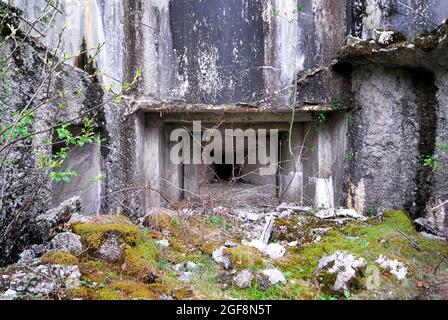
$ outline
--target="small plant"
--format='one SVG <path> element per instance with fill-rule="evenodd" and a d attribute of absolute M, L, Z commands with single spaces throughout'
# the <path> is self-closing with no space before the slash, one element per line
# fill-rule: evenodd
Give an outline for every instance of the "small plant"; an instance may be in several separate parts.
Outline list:
<path fill-rule="evenodd" d="M 314 71 L 313 70 L 312 68 L 307 68 L 305 71 L 305 75 L 308 76 L 312 76 Z"/>
<path fill-rule="evenodd" d="M 339 111 L 341 108 L 341 102 L 339 98 L 335 97 L 336 98 L 332 98 L 330 104 L 332 109 L 336 111 Z"/>
<path fill-rule="evenodd" d="M 431 168 L 433 172 L 438 173 L 440 173 L 442 168 L 441 164 L 438 158 L 434 155 L 430 155 L 425 158 L 423 162 L 423 166 Z"/>
<path fill-rule="evenodd" d="M 328 118 L 326 114 L 323 112 L 319 112 L 317 116 L 318 116 L 318 119 L 320 123 L 324 123 L 327 122 Z"/>

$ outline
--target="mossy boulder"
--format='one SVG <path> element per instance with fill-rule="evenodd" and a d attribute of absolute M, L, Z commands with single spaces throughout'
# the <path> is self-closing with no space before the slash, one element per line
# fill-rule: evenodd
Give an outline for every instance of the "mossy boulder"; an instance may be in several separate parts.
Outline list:
<path fill-rule="evenodd" d="M 78 258 L 69 253 L 61 251 L 50 251 L 45 254 L 41 257 L 41 261 L 45 264 L 54 265 L 61 265 L 65 266 L 70 265 L 76 265 L 80 264 Z"/>

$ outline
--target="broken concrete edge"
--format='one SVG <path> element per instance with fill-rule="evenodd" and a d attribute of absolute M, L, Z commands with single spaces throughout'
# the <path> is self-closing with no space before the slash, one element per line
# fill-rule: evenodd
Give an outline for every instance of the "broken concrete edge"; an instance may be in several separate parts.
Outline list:
<path fill-rule="evenodd" d="M 333 65 L 349 64 L 353 66 L 372 63 L 398 67 L 406 67 L 411 66 L 431 69 L 435 66 L 448 65 L 448 60 L 445 53 L 448 49 L 448 21 L 444 21 L 446 22 L 431 32 L 423 33 L 410 41 L 400 41 L 386 45 L 383 45 L 373 39 L 362 40 L 360 39 L 344 46 L 337 51 L 337 58 Z M 435 56 L 445 56 L 445 61 L 442 59 L 435 60 L 428 56 L 428 54 Z"/>
<path fill-rule="evenodd" d="M 250 104 L 242 103 L 219 105 L 194 103 L 146 100 L 132 99 L 128 97 L 125 100 L 127 107 L 123 114 L 125 118 L 130 116 L 139 112 L 158 113 L 162 116 L 164 114 L 191 113 L 191 114 L 207 112 L 208 113 L 215 113 L 219 115 L 232 114 L 248 114 L 271 113 L 279 116 L 292 113 L 292 106 L 284 106 L 262 107 L 256 104 L 248 106 Z M 330 112 L 335 111 L 330 104 L 304 104 L 306 105 L 296 107 L 296 111 L 300 113 L 317 112 Z"/>

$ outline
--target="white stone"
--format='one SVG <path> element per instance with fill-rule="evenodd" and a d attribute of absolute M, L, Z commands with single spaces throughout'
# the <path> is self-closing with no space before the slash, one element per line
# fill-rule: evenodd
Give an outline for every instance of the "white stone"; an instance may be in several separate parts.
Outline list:
<path fill-rule="evenodd" d="M 163 240 L 156 241 L 156 243 L 160 248 L 165 249 L 169 247 L 170 245 L 168 240 L 165 239 Z"/>
<path fill-rule="evenodd" d="M 80 255 L 83 251 L 83 248 L 80 236 L 75 234 L 71 232 L 65 232 L 57 235 L 52 239 L 49 246 L 51 250 L 61 251 L 69 253 L 76 256 Z"/>
<path fill-rule="evenodd" d="M 16 291 L 10 289 L 5 292 L 6 293 L 0 294 L 0 300 L 14 300 L 16 299 L 18 295 Z"/>
<path fill-rule="evenodd" d="M 236 276 L 234 277 L 234 281 L 237 287 L 238 286 L 240 288 L 250 288 L 253 278 L 253 274 L 248 270 L 243 270 Z"/>
<path fill-rule="evenodd" d="M 198 267 L 196 263 L 189 261 L 184 264 L 185 269 L 190 272 L 196 271 Z"/>
<path fill-rule="evenodd" d="M 319 262 L 317 269 L 318 273 L 323 272 L 327 272 L 331 274 L 337 274 L 335 282 L 333 286 L 333 290 L 338 292 L 342 292 L 349 289 L 349 284 L 357 275 L 358 269 L 366 267 L 366 261 L 362 258 L 358 259 L 351 254 L 341 252 L 337 252 L 330 256 L 324 256 Z"/>
<path fill-rule="evenodd" d="M 280 282 L 284 284 L 286 284 L 286 279 L 281 271 L 277 269 L 270 269 L 262 271 L 262 274 L 268 277 L 268 279 L 271 285 L 275 285 Z"/>
<path fill-rule="evenodd" d="M 285 254 L 286 253 L 286 249 L 284 247 L 277 243 L 273 243 L 268 245 L 261 251 L 266 255 L 270 257 L 272 259 L 278 259 L 282 258 Z"/>
<path fill-rule="evenodd" d="M 227 255 L 224 252 L 225 247 L 220 247 L 214 251 L 212 255 L 214 260 L 219 263 L 223 265 L 225 269 L 229 269 L 231 266 L 231 262 Z"/>
<path fill-rule="evenodd" d="M 291 247 L 296 247 L 297 246 L 299 242 L 297 241 L 293 241 L 289 243 L 288 246 Z"/>
<path fill-rule="evenodd" d="M 377 264 L 383 269 L 390 272 L 391 274 L 395 275 L 397 279 L 401 281 L 405 280 L 408 272 L 407 266 L 403 263 L 395 259 L 394 260 L 386 258 L 385 256 L 381 255 L 380 256 L 376 261 Z"/>

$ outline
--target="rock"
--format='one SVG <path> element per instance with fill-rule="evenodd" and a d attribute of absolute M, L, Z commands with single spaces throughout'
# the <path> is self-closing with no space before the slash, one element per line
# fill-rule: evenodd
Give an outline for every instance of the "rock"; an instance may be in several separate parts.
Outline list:
<path fill-rule="evenodd" d="M 11 290 L 23 295 L 29 294 L 34 296 L 37 295 L 42 295 L 46 296 L 57 293 L 60 289 L 66 289 L 71 290 L 79 288 L 81 275 L 78 266 L 45 265 L 32 266 L 31 265 L 16 265 L 14 269 L 8 278 L 8 290 Z"/>
<path fill-rule="evenodd" d="M 255 248 L 261 252 L 263 252 L 266 247 L 266 245 L 260 240 L 252 240 L 251 242 L 243 241 L 242 242 L 243 245 L 250 246 Z"/>
<path fill-rule="evenodd" d="M 229 258 L 224 252 L 225 247 L 220 247 L 214 251 L 212 255 L 214 260 L 218 263 L 222 264 L 223 265 L 225 269 L 227 269 L 231 268 L 231 262 Z"/>
<path fill-rule="evenodd" d="M 396 276 L 397 279 L 401 281 L 405 280 L 408 272 L 407 266 L 403 263 L 395 259 L 394 260 L 386 258 L 385 256 L 381 255 L 380 256 L 376 261 L 376 262 L 382 269 L 387 271 Z"/>
<path fill-rule="evenodd" d="M 268 278 L 270 284 L 273 285 L 277 285 L 275 284 L 282 282 L 280 283 L 286 284 L 286 279 L 281 271 L 277 269 L 267 269 L 269 270 L 264 270 L 263 269 L 262 274 Z"/>
<path fill-rule="evenodd" d="M 341 209 L 337 210 L 333 209 L 324 209 L 316 213 L 316 217 L 323 219 L 347 218 L 355 219 L 356 220 L 361 221 L 365 221 L 368 219 L 367 218 L 353 209 Z"/>
<path fill-rule="evenodd" d="M 177 264 L 173 266 L 172 265 L 172 270 L 176 272 L 180 272 L 184 271 L 184 264 L 180 263 L 178 264 Z"/>
<path fill-rule="evenodd" d="M 193 272 L 197 270 L 198 268 L 197 264 L 193 262 L 189 261 L 187 261 L 186 263 L 185 261 L 184 268 L 187 270 L 185 271 Z"/>
<path fill-rule="evenodd" d="M 232 241 L 226 241 L 224 245 L 225 247 L 230 248 L 234 248 L 238 247 L 238 244 Z"/>
<path fill-rule="evenodd" d="M 249 221 L 256 222 L 262 218 L 263 216 L 263 215 L 253 211 L 246 209 L 239 209 L 237 213 L 239 218 L 245 219 Z"/>
<path fill-rule="evenodd" d="M 323 288 L 337 293 L 344 293 L 345 290 L 351 290 L 353 286 L 359 284 L 359 277 L 361 276 L 361 272 L 366 266 L 366 261 L 362 258 L 358 259 L 351 254 L 340 252 L 338 252 L 330 256 L 324 256 L 319 262 L 317 270 L 317 279 Z"/>
<path fill-rule="evenodd" d="M 112 263 L 119 262 L 122 258 L 124 254 L 125 244 L 124 240 L 118 235 L 114 233 L 106 233 L 103 237 L 101 244 L 97 252 L 99 258 Z"/>
<path fill-rule="evenodd" d="M 373 38 L 375 41 L 377 43 L 384 46 L 388 46 L 395 43 L 406 41 L 406 38 L 402 33 L 394 31 L 387 31 L 379 29 L 374 29 L 373 32 Z"/>
<path fill-rule="evenodd" d="M 262 252 L 263 253 L 268 256 L 272 259 L 278 259 L 282 258 L 285 254 L 286 253 L 286 249 L 282 246 L 280 244 L 274 243 L 272 244 L 270 244 L 265 247 Z"/>
<path fill-rule="evenodd" d="M 65 232 L 57 235 L 52 239 L 49 245 L 49 249 L 51 250 L 67 252 L 75 256 L 79 256 L 83 251 L 83 247 L 81 241 L 81 237 L 71 232 Z"/>
<path fill-rule="evenodd" d="M 10 289 L 5 292 L 6 293 L 0 294 L 0 301 L 3 300 L 15 300 L 18 296 L 17 292 L 13 290 Z"/>
<path fill-rule="evenodd" d="M 351 35 L 348 35 L 346 39 L 346 45 L 349 45 L 362 41 L 362 39 L 358 37 L 355 37 Z"/>
<path fill-rule="evenodd" d="M 288 245 L 290 247 L 294 247 L 298 246 L 299 242 L 297 241 L 291 241 L 293 242 L 289 242 Z"/>
<path fill-rule="evenodd" d="M 36 254 L 34 250 L 30 249 L 26 249 L 20 254 L 20 258 L 19 263 L 29 262 L 30 261 L 36 258 Z"/>
<path fill-rule="evenodd" d="M 163 240 L 156 241 L 156 243 L 161 249 L 165 249 L 169 247 L 170 245 L 168 240 L 165 239 Z"/>
<path fill-rule="evenodd" d="M 422 230 L 432 234 L 439 237 L 446 237 L 446 232 L 445 225 L 446 215 L 444 207 L 443 207 L 438 210 L 436 210 L 429 212 L 423 217 L 414 221 Z"/>
<path fill-rule="evenodd" d="M 325 209 L 317 212 L 315 216 L 318 218 L 323 219 L 329 219 L 336 218 L 336 214 L 334 209 Z"/>
<path fill-rule="evenodd" d="M 81 212 L 81 201 L 80 197 L 76 196 L 63 202 L 59 206 L 48 211 L 44 214 L 37 217 L 36 220 L 36 231 L 43 240 L 46 241 L 50 240 L 54 235 L 55 231 L 57 227 L 68 222 L 73 214 Z"/>
<path fill-rule="evenodd" d="M 188 272 L 184 272 L 179 276 L 178 280 L 185 283 L 189 283 L 191 282 L 194 275 L 194 274 L 195 273 L 191 272 L 186 271 Z"/>
<path fill-rule="evenodd" d="M 439 236 L 434 235 L 426 232 L 420 232 L 420 236 L 421 235 L 426 238 L 432 240 L 447 241 L 447 238 Z"/>
<path fill-rule="evenodd" d="M 234 281 L 236 286 L 243 289 L 246 288 L 250 288 L 254 277 L 252 273 L 248 270 L 243 270 L 236 276 L 234 277 Z"/>
<path fill-rule="evenodd" d="M 178 212 L 169 209 L 163 208 L 161 209 L 157 208 L 159 209 L 154 209 L 150 210 L 150 212 L 141 219 L 141 222 L 143 226 L 151 229 L 159 230 L 162 223 L 160 222 L 166 221 L 168 217 L 168 219 L 173 219 L 178 216 Z"/>
<path fill-rule="evenodd" d="M 275 216 L 272 212 L 271 215 L 266 219 L 266 223 L 264 227 L 261 235 L 259 239 L 264 245 L 267 245 L 271 236 L 272 231 L 275 224 Z"/>

